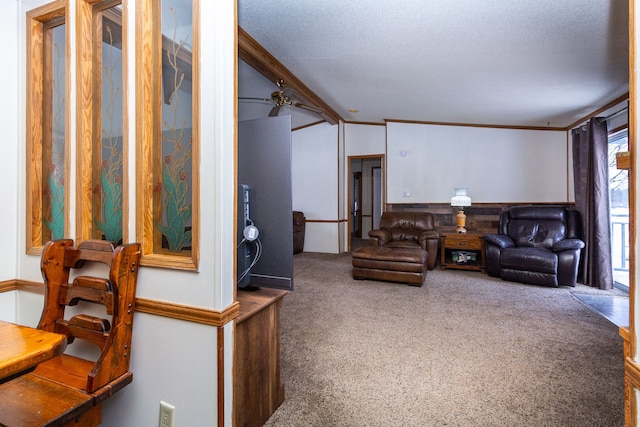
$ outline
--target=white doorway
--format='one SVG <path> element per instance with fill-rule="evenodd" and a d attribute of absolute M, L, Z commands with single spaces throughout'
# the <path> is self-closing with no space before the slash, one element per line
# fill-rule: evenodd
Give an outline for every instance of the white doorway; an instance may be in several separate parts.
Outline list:
<path fill-rule="evenodd" d="M 368 239 L 368 232 L 373 229 L 378 228 L 383 209 L 383 195 L 384 187 L 383 158 L 380 154 L 371 156 L 349 156 L 348 161 L 348 194 L 349 218 L 348 222 L 349 250 L 366 243 Z"/>

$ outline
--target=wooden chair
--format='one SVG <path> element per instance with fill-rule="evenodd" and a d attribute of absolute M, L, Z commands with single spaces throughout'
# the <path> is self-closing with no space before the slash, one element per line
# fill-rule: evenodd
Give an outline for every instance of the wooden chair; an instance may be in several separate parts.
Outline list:
<path fill-rule="evenodd" d="M 129 370 L 137 275 L 141 250 L 138 243 L 122 245 L 114 248 L 110 242 L 98 240 L 84 241 L 74 248 L 72 239 L 50 241 L 44 247 L 41 260 L 41 268 L 45 284 L 45 302 L 38 328 L 63 334 L 68 337 L 67 353 L 40 364 L 35 370 L 0 385 L 0 425 L 9 427 L 24 426 L 98 426 L 101 421 L 101 403 L 132 381 L 132 374 Z M 68 354 L 75 339 L 95 344 L 100 348 L 100 354 L 96 362 Z M 78 275 L 69 284 L 70 274 L 94 262 L 106 264 L 110 269 L 108 278 Z M 95 304 L 104 306 L 108 319 L 76 312 Z M 71 318 L 65 319 L 65 308 L 77 305 Z M 80 301 L 91 303 L 86 305 Z"/>

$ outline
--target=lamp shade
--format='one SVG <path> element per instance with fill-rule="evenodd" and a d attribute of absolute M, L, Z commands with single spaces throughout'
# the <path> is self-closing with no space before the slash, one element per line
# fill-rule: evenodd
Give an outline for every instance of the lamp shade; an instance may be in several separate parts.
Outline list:
<path fill-rule="evenodd" d="M 455 193 L 454 197 L 451 198 L 451 206 L 470 206 L 471 204 L 471 199 L 467 194 L 467 188 L 455 188 Z"/>

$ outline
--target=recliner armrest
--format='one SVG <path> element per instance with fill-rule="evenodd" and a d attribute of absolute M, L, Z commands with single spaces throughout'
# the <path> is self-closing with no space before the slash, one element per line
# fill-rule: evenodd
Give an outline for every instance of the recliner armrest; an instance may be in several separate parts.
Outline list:
<path fill-rule="evenodd" d="M 378 245 L 378 246 L 382 246 L 388 242 L 391 238 L 391 232 L 386 229 L 377 229 L 375 230 L 370 230 L 369 233 L 368 232 L 371 241 L 375 241 Z"/>
<path fill-rule="evenodd" d="M 515 246 L 515 243 L 509 236 L 500 234 L 485 234 L 483 237 L 486 243 L 488 243 L 498 247 L 502 249 Z"/>
<path fill-rule="evenodd" d="M 560 252 L 565 250 L 569 250 L 582 249 L 585 247 L 585 243 L 581 240 L 577 239 L 564 239 L 557 242 L 553 245 L 551 249 L 555 252 Z"/>
<path fill-rule="evenodd" d="M 423 241 L 432 239 L 436 239 L 436 240 L 440 238 L 438 231 L 434 229 L 430 229 L 432 230 L 424 230 L 420 233 L 419 240 L 419 241 Z"/>

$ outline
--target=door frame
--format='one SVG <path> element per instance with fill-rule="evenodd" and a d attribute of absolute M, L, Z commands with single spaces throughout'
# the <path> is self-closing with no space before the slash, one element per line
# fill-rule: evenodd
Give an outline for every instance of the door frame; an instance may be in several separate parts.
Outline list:
<path fill-rule="evenodd" d="M 347 246 L 347 250 L 351 251 L 352 228 L 351 221 L 351 212 L 352 188 L 353 184 L 352 179 L 353 175 L 352 164 L 353 160 L 364 160 L 379 159 L 382 179 L 381 182 L 381 189 L 380 200 L 382 200 L 383 210 L 384 213 L 384 206 L 386 198 L 385 185 L 385 158 L 384 154 L 372 154 L 370 155 L 355 155 L 347 157 L 347 202 L 346 200 L 347 211 L 349 218 L 347 222 L 348 227 L 347 232 L 348 239 Z M 362 205 L 358 208 L 362 213 Z"/>
<path fill-rule="evenodd" d="M 361 211 L 362 207 L 362 171 L 351 172 L 350 179 L 351 185 L 349 186 L 349 190 L 353 190 L 349 199 L 349 223 L 351 228 L 351 219 L 358 225 L 350 229 L 350 236 L 353 238 L 356 232 L 359 231 L 361 236 L 362 232 L 362 215 Z M 359 205 L 355 206 L 357 202 Z"/>

